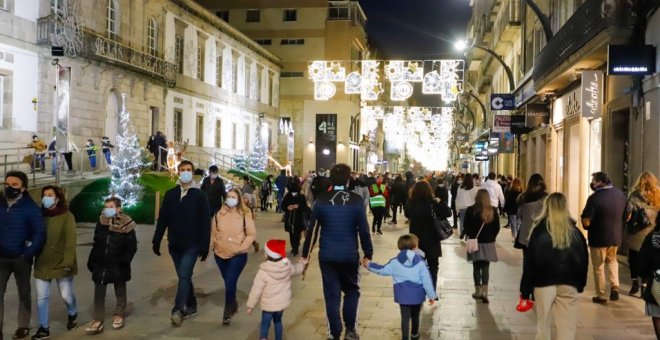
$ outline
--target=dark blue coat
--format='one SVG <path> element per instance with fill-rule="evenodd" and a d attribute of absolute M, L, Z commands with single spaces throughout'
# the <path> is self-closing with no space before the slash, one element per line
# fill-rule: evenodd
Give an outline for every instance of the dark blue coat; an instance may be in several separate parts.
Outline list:
<path fill-rule="evenodd" d="M 373 251 L 363 198 L 355 193 L 344 191 L 343 187 L 335 187 L 333 191 L 321 193 L 317 199 L 312 211 L 302 252 L 303 257 L 308 257 L 311 242 L 315 225 L 318 219 L 320 227 L 318 260 L 325 262 L 359 262 L 358 237 L 365 257 L 371 259 Z"/>
<path fill-rule="evenodd" d="M 174 249 L 182 251 L 193 248 L 197 248 L 201 252 L 208 253 L 208 249 L 210 245 L 211 222 L 208 201 L 205 193 L 198 188 L 194 187 L 190 187 L 186 195 L 181 200 L 181 186 L 179 185 L 166 192 L 160 211 L 155 233 L 152 242 L 156 244 L 160 245 L 166 229 L 168 230 L 168 236 L 169 246 Z"/>
<path fill-rule="evenodd" d="M 27 258 L 31 258 L 39 254 L 45 242 L 45 229 L 40 209 L 31 198 L 27 192 L 24 192 L 19 200 L 9 208 L 7 200 L 4 196 L 0 197 L 0 257 L 11 258 L 16 258 L 22 256 Z"/>

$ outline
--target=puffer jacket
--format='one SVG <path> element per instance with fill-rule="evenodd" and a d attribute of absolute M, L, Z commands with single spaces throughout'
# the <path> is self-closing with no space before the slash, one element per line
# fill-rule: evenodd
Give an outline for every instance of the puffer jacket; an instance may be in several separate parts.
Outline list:
<path fill-rule="evenodd" d="M 228 259 L 238 255 L 247 253 L 249 248 L 252 244 L 256 237 L 256 230 L 254 221 L 249 210 L 245 210 L 242 215 L 237 209 L 230 209 L 225 204 L 215 215 L 211 224 L 212 226 L 211 235 L 213 250 L 216 256 L 224 259 Z"/>
<path fill-rule="evenodd" d="M 372 262 L 369 263 L 368 270 L 377 274 L 385 276 L 392 276 L 393 280 L 394 298 L 396 303 L 406 305 L 414 305 L 421 304 L 425 301 L 425 297 L 434 300 L 437 296 L 431 280 L 430 274 L 425 262 L 419 254 L 412 250 L 402 250 L 396 257 L 392 259 L 386 264 L 382 266 Z"/>
<path fill-rule="evenodd" d="M 343 186 L 335 186 L 332 191 L 323 193 L 317 198 L 311 214 L 302 253 L 302 257 L 308 257 L 315 226 L 318 219 L 320 229 L 319 236 L 319 250 L 318 257 L 320 261 L 327 262 L 354 263 L 359 262 L 358 238 L 365 257 L 370 259 L 373 254 L 373 248 L 367 220 L 365 206 L 361 197 L 354 193 L 346 191 Z"/>
<path fill-rule="evenodd" d="M 279 261 L 267 261 L 261 264 L 259 269 L 254 279 L 247 303 L 247 308 L 254 308 L 257 302 L 260 302 L 261 311 L 275 312 L 282 311 L 290 306 L 291 299 L 291 277 L 302 274 L 304 265 L 291 263 L 288 259 L 285 258 Z"/>
<path fill-rule="evenodd" d="M 517 216 L 519 227 L 518 241 L 524 246 L 528 245 L 532 227 L 535 217 L 539 215 L 543 207 L 543 202 L 547 194 L 544 192 L 540 192 L 536 193 L 524 193 L 519 196 L 518 203 Z"/>
<path fill-rule="evenodd" d="M 9 206 L 7 200 L 4 196 L 0 197 L 0 257 L 5 258 L 16 258 L 23 256 L 31 261 L 33 257 L 40 253 L 45 242 L 46 235 L 42 217 L 39 208 L 26 191 L 21 196 L 13 205 Z"/>
<path fill-rule="evenodd" d="M 135 230 L 134 231 L 135 224 L 129 216 L 120 213 L 116 218 L 109 219 L 102 216 L 97 224 L 94 235 L 94 242 L 88 259 L 87 266 L 92 274 L 92 280 L 97 284 L 120 283 L 130 281 L 131 277 L 131 262 L 137 250 L 137 242 Z"/>

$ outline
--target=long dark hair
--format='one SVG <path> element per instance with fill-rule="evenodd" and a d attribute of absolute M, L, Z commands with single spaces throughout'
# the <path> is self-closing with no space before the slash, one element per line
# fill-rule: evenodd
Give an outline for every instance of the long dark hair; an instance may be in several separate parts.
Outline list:
<path fill-rule="evenodd" d="M 536 173 L 532 175 L 531 175 L 528 181 L 527 189 L 526 189 L 525 193 L 528 194 L 536 194 L 541 193 L 546 191 L 546 186 L 545 182 L 543 178 L 540 174 Z"/>
<path fill-rule="evenodd" d="M 417 201 L 424 201 L 433 199 L 433 193 L 432 189 L 430 185 L 427 181 L 419 181 L 413 185 L 410 191 L 410 200 Z"/>
<path fill-rule="evenodd" d="M 495 218 L 492 207 L 490 203 L 490 197 L 489 192 L 485 189 L 478 190 L 475 198 L 474 211 L 475 216 L 480 216 L 482 220 L 486 223 L 490 223 Z"/>
<path fill-rule="evenodd" d="M 459 187 L 465 190 L 471 190 L 474 186 L 474 181 L 473 176 L 468 174 L 464 176 L 462 185 Z"/>

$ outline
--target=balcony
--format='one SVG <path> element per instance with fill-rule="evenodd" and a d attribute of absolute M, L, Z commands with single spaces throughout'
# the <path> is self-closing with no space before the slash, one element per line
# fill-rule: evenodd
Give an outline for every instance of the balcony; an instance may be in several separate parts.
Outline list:
<path fill-rule="evenodd" d="M 334 21 L 335 20 L 348 20 L 352 21 L 353 25 L 358 26 L 364 29 L 366 24 L 366 16 L 362 9 L 357 1 L 328 1 L 328 20 Z"/>
<path fill-rule="evenodd" d="M 510 42 L 514 40 L 517 32 L 518 32 L 521 26 L 521 0 L 508 0 L 499 10 L 493 28 L 493 50 L 499 50 L 498 46 L 500 42 Z"/>
<path fill-rule="evenodd" d="M 630 34 L 626 31 L 631 28 L 634 22 L 634 11 L 627 1 L 614 2 L 607 6 L 603 5 L 604 0 L 588 0 L 583 3 L 541 51 L 534 62 L 533 77 L 535 83 L 541 83 L 546 76 L 555 70 L 559 69 L 561 65 L 588 43 L 592 41 L 600 32 L 606 32 L 610 34 L 619 33 Z M 606 38 L 605 45 L 611 38 Z"/>
<path fill-rule="evenodd" d="M 125 69 L 163 82 L 173 88 L 176 83 L 176 65 L 160 58 L 135 49 L 122 43 L 115 38 L 108 38 L 97 32 L 83 28 L 76 32 L 69 27 L 58 24 L 54 17 L 50 16 L 38 19 L 37 26 L 38 31 L 37 40 L 38 45 L 63 46 L 66 55 L 72 57 L 81 57 L 117 66 Z"/>

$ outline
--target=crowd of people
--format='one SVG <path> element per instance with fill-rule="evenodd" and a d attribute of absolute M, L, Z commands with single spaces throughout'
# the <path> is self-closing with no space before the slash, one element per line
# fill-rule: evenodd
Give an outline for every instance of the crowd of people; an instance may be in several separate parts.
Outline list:
<path fill-rule="evenodd" d="M 355 173 L 344 163 L 309 173 L 303 178 L 282 172 L 274 179 L 269 175 L 258 188 L 249 176 L 244 178 L 243 187 L 227 190 L 214 165 L 200 184 L 193 179 L 194 165 L 185 159 L 177 164 L 178 184 L 165 194 L 152 241 L 153 254 L 161 257 L 161 244 L 167 232 L 168 248 L 178 280 L 170 321 L 176 328 L 198 312 L 192 276 L 197 260 L 205 261 L 211 251 L 225 285 L 222 323 L 228 326 L 243 302 L 249 315 L 259 303 L 261 310 L 260 339 L 267 339 L 270 325 L 274 324 L 276 339 L 283 339 L 282 317 L 292 298 L 291 278 L 304 273 L 316 246 L 330 339 L 358 340 L 357 315 L 360 296 L 359 267 L 393 278 L 394 299 L 400 306 L 402 339 L 420 339 L 419 318 L 423 304 L 438 301 L 439 259 L 442 255 L 442 234 L 435 225 L 453 218 L 456 237 L 465 245 L 466 259 L 473 264 L 474 300 L 489 304 L 490 264 L 499 261 L 495 243 L 501 229 L 500 218 L 506 216 L 513 240 L 512 247 L 522 250 L 523 261 L 518 310 L 524 312 L 534 307 L 537 318 L 537 339 L 575 339 L 577 327 L 578 295 L 585 290 L 590 260 L 596 289 L 592 302 L 603 305 L 619 299 L 620 288 L 617 257 L 618 247 L 627 247 L 631 276 L 630 296 L 640 294 L 646 303 L 646 315 L 652 318 L 656 334 L 660 335 L 660 262 L 659 189 L 656 177 L 647 171 L 640 175 L 628 196 L 613 186 L 605 172 L 592 174 L 592 191 L 579 218 L 587 238 L 569 213 L 567 199 L 562 193 L 547 193 L 543 176 L 534 173 L 523 187 L 521 179 L 490 174 L 482 179 L 479 175 L 440 173 L 415 178 L 412 172 L 401 174 Z M 4 294 L 9 277 L 15 275 L 19 298 L 18 326 L 13 339 L 28 338 L 32 303 L 30 278 L 34 275 L 37 291 L 38 328 L 32 339 L 45 339 L 50 336 L 49 319 L 50 283 L 56 283 L 66 307 L 67 329 L 77 328 L 78 310 L 72 281 L 78 272 L 76 253 L 76 223 L 61 187 L 49 186 L 42 188 L 40 205 L 27 194 L 28 178 L 23 172 L 7 172 L 0 207 L 0 321 L 4 315 Z M 122 202 L 114 197 L 106 199 L 94 232 L 94 241 L 86 264 L 95 286 L 92 320 L 85 329 L 88 335 L 104 332 L 106 287 L 112 283 L 117 300 L 111 328 L 120 330 L 126 321 L 127 285 L 131 278 L 131 262 L 138 248 L 134 221 L 122 211 Z M 289 234 L 289 252 L 285 240 L 275 238 L 264 243 L 265 260 L 259 267 L 247 301 L 238 301 L 237 286 L 252 247 L 258 253 L 256 218 L 257 205 L 264 212 L 276 196 L 275 210 L 282 214 L 283 230 Z M 383 266 L 373 262 L 372 238 L 389 231 L 382 224 L 396 225 L 399 221 L 408 224 L 408 232 L 397 240 L 398 253 Z M 374 217 L 369 222 L 367 211 Z"/>

